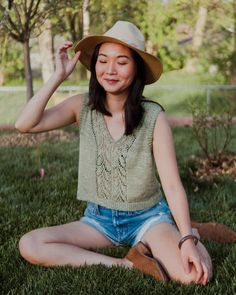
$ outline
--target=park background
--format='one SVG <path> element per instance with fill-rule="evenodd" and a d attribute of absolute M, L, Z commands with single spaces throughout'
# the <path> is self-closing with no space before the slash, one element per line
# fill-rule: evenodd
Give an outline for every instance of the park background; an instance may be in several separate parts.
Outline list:
<path fill-rule="evenodd" d="M 14 130 L 14 123 L 21 109 L 34 93 L 51 75 L 55 67 L 55 49 L 66 40 L 70 40 L 75 44 L 83 37 L 92 34 L 102 34 L 118 20 L 127 20 L 137 25 L 145 35 L 147 51 L 160 58 L 164 66 L 164 73 L 159 81 L 145 88 L 144 95 L 149 98 L 162 104 L 166 111 L 172 127 L 180 173 L 189 200 L 191 215 L 194 219 L 205 221 L 215 220 L 236 229 L 235 211 L 236 207 L 236 158 L 235 153 L 236 141 L 235 137 L 236 91 L 236 0 L 135 0 L 131 1 L 119 0 L 82 0 L 72 1 L 20 0 L 0 2 L 0 106 L 0 207 L 1 229 L 0 254 L 1 260 L 0 273 L 1 281 L 0 294 L 130 294 L 134 293 L 139 294 L 236 294 L 235 259 L 235 245 L 221 245 L 211 241 L 205 242 L 213 259 L 215 274 L 213 282 L 206 287 L 196 286 L 182 286 L 176 283 L 162 284 L 134 270 L 129 271 L 114 267 L 110 270 L 103 266 L 85 267 L 76 269 L 66 268 L 46 269 L 30 265 L 19 257 L 17 246 L 20 236 L 34 228 L 70 222 L 79 218 L 85 207 L 85 203 L 76 201 L 78 146 L 78 126 L 71 126 L 58 130 L 41 134 L 20 134 Z M 59 88 L 49 101 L 48 108 L 59 103 L 67 97 L 76 93 L 87 91 L 88 85 L 89 73 L 78 63 L 74 72 Z M 99 250 L 109 255 L 124 256 L 128 248 L 112 248 Z M 73 49 L 69 54 L 73 57 Z"/>

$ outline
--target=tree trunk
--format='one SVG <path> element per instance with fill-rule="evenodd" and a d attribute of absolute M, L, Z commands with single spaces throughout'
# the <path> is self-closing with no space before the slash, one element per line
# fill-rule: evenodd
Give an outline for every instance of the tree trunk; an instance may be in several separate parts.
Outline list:
<path fill-rule="evenodd" d="M 89 8 L 88 10 L 89 6 L 89 0 L 84 0 L 83 3 L 83 37 L 87 36 L 89 33 L 90 21 Z"/>
<path fill-rule="evenodd" d="M 234 37 L 234 48 L 231 60 L 231 82 L 232 84 L 236 84 L 236 0 L 234 0 L 233 4 L 234 18 L 234 33 L 233 31 Z"/>
<path fill-rule="evenodd" d="M 0 67 L 0 86 L 3 86 L 4 82 L 4 72 L 2 67 Z"/>
<path fill-rule="evenodd" d="M 5 81 L 5 60 L 7 49 L 8 46 L 7 46 L 9 39 L 7 34 L 4 34 L 2 39 L 1 37 L 0 39 L 1 45 L 2 47 L 0 59 L 0 86 L 3 86 Z"/>
<path fill-rule="evenodd" d="M 28 39 L 23 43 L 24 61 L 24 69 L 26 82 L 27 88 L 27 100 L 31 100 L 30 99 L 33 95 L 33 85 L 32 72 L 30 58 L 30 52 L 29 43 L 29 39 Z"/>
<path fill-rule="evenodd" d="M 198 17 L 197 21 L 193 35 L 191 53 L 190 58 L 188 59 L 186 63 L 185 70 L 189 73 L 193 73 L 197 72 L 198 58 L 198 51 L 199 49 L 202 45 L 203 39 L 203 35 L 206 22 L 207 18 L 207 8 L 202 6 L 200 6 L 198 12 Z"/>
<path fill-rule="evenodd" d="M 90 22 L 89 7 L 89 0 L 84 0 L 83 3 L 83 37 L 87 36 L 89 33 Z M 82 68 L 81 69 L 81 77 L 89 79 L 90 75 L 89 71 L 87 71 L 84 67 Z"/>
<path fill-rule="evenodd" d="M 44 24 L 42 33 L 38 36 L 38 40 L 41 57 L 42 64 L 41 73 L 42 71 L 42 76 L 44 83 L 50 78 L 54 70 L 54 66 L 53 49 L 53 42 L 51 28 L 51 24 L 50 20 L 47 20 Z"/>

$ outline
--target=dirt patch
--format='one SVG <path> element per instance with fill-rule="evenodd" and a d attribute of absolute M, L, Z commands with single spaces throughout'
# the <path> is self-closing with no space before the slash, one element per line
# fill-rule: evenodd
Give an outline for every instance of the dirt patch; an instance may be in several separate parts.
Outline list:
<path fill-rule="evenodd" d="M 189 161 L 193 164 L 189 165 L 191 166 L 190 170 L 193 176 L 199 179 L 203 180 L 207 180 L 211 181 L 216 177 L 220 176 L 229 175 L 236 181 L 236 155 L 234 154 L 230 154 L 230 153 L 222 156 L 220 161 L 209 161 L 209 159 L 205 158 L 200 158 L 193 155 Z"/>
<path fill-rule="evenodd" d="M 0 138 L 0 146 L 3 147 L 20 146 L 25 147 L 29 147 L 34 146 L 40 143 L 47 142 L 57 143 L 62 142 L 74 140 L 78 139 L 78 135 L 74 133 L 70 132 L 67 132 L 63 130 L 54 130 L 48 132 L 33 134 L 23 134 L 19 133 L 3 134 Z"/>

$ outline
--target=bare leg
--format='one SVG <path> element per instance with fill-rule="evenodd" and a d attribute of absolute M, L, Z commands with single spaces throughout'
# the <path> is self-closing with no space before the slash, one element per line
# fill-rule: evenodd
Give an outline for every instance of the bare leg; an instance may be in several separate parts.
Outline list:
<path fill-rule="evenodd" d="M 101 263 L 108 266 L 117 265 L 131 267 L 133 264 L 126 260 L 108 256 L 88 250 L 89 249 L 93 249 L 105 247 L 114 245 L 113 243 L 97 230 L 79 221 L 74 222 L 62 225 L 36 229 L 26 234 L 20 239 L 19 248 L 21 255 L 28 261 L 33 264 L 37 264 L 45 266 L 58 266 L 67 265 L 76 266 L 97 264 Z"/>
<path fill-rule="evenodd" d="M 174 280 L 179 281 L 183 283 L 188 284 L 195 281 L 196 273 L 195 268 L 192 268 L 190 273 L 186 274 L 184 270 L 183 265 L 178 247 L 178 243 L 180 239 L 180 234 L 176 227 L 170 224 L 163 223 L 154 226 L 147 231 L 144 235 L 141 240 L 150 247 L 152 252 L 153 256 L 159 259 L 163 264 L 166 268 L 170 276 Z M 211 269 L 211 261 L 209 256 L 204 246 L 199 242 L 198 246 L 201 253 L 208 261 L 209 265 Z"/>

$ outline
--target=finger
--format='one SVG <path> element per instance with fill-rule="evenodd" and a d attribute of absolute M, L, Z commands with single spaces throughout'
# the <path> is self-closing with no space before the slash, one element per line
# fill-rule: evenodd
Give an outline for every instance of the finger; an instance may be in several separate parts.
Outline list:
<path fill-rule="evenodd" d="M 201 264 L 199 261 L 193 261 L 193 263 L 195 267 L 197 273 L 196 276 L 195 282 L 196 284 L 199 283 L 200 280 L 203 274 L 203 272 Z"/>
<path fill-rule="evenodd" d="M 208 281 L 211 279 L 213 274 L 212 269 L 212 263 L 211 259 L 209 255 L 207 255 L 204 257 L 208 271 L 209 276 L 208 277 Z"/>
<path fill-rule="evenodd" d="M 63 47 L 67 47 L 65 48 L 70 47 L 74 44 L 72 42 L 67 40 L 68 41 L 65 41 L 63 45 L 61 46 Z"/>
<path fill-rule="evenodd" d="M 77 52 L 76 52 L 74 56 L 70 61 L 70 65 L 71 69 L 75 69 L 74 68 L 76 65 L 79 59 L 81 52 L 79 51 Z"/>
<path fill-rule="evenodd" d="M 71 43 L 73 42 L 67 41 L 65 43 L 58 48 L 59 54 L 61 52 L 65 52 L 70 46 L 71 48 L 73 44 Z"/>
<path fill-rule="evenodd" d="M 202 281 L 205 286 L 207 282 L 208 282 L 209 278 L 209 271 L 205 263 L 203 261 L 202 266 L 203 271 L 203 275 L 202 279 L 203 277 Z"/>
<path fill-rule="evenodd" d="M 182 257 L 183 267 L 186 274 L 189 274 L 190 272 L 190 267 L 189 262 L 187 257 Z"/>
<path fill-rule="evenodd" d="M 67 42 L 66 40 L 64 44 L 70 46 L 73 44 L 72 41 L 67 40 Z"/>
<path fill-rule="evenodd" d="M 72 60 L 75 64 L 77 61 L 78 61 L 81 54 L 81 51 L 77 51 L 74 56 Z"/>
<path fill-rule="evenodd" d="M 209 262 L 209 282 L 213 276 L 213 273 L 212 262 L 210 258 L 208 264 Z"/>

